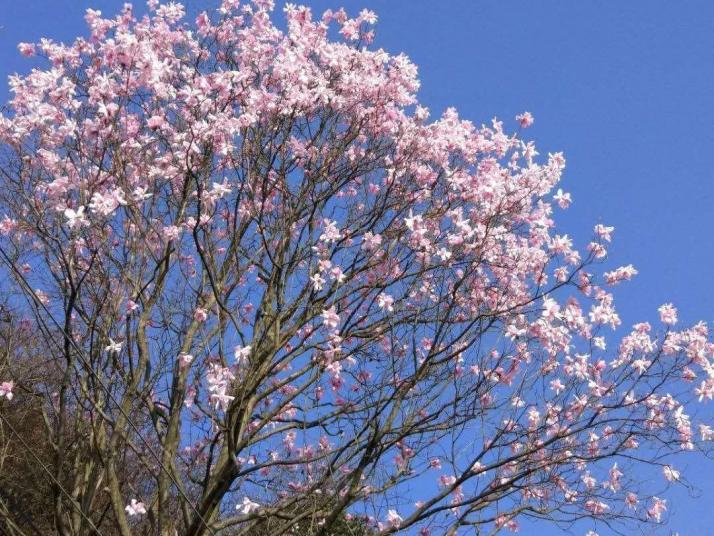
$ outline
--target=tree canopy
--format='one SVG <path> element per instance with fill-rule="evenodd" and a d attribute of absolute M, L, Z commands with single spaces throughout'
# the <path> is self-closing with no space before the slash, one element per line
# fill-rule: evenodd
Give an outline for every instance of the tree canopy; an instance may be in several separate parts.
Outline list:
<path fill-rule="evenodd" d="M 534 120 L 528 112 L 518 115 L 511 135 L 500 121 L 478 126 L 449 108 L 434 120 L 417 99 L 417 66 L 372 45 L 375 13 L 328 11 L 316 19 L 308 7 L 285 5 L 286 25 L 277 24 L 271 0 L 229 1 L 188 21 L 182 5 L 151 0 L 143 16 L 127 5 L 112 19 L 88 9 L 89 35 L 66 45 L 49 40 L 18 45 L 21 54 L 43 58 L 42 66 L 9 78 L 13 96 L 0 120 L 0 283 L 9 320 L 0 362 L 0 444 L 9 472 L 1 471 L 0 510 L 4 530 L 14 535 L 52 530 L 60 534 L 260 535 L 445 534 L 515 531 L 526 516 L 548 524 L 590 518 L 596 525 L 664 522 L 667 484 L 685 481 L 669 458 L 706 447 L 714 437 L 710 419 L 695 414 L 697 403 L 714 397 L 714 350 L 705 323 L 680 328 L 675 306 L 663 304 L 657 326 L 642 321 L 620 340 L 610 334 L 620 323 L 611 288 L 638 273 L 631 265 L 603 268 L 614 228 L 597 224 L 591 242 L 578 250 L 568 235 L 557 232 L 554 211 L 567 208 L 571 197 L 558 186 L 566 161 L 561 153 L 541 156 L 523 134 Z M 661 485 L 642 487 L 653 468 Z"/>

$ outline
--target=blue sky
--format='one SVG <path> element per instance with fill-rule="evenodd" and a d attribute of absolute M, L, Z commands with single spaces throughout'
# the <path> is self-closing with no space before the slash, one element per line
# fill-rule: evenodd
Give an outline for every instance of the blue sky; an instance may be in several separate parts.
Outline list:
<path fill-rule="evenodd" d="M 316 0 L 305 2 L 316 11 L 343 6 L 353 13 L 366 6 L 379 14 L 377 45 L 395 53 L 403 51 L 419 66 L 422 87 L 419 99 L 437 115 L 447 106 L 456 106 L 463 117 L 480 124 L 497 115 L 513 131 L 513 115 L 528 109 L 537 121 L 525 135 L 535 139 L 541 153 L 564 151 L 568 163 L 562 187 L 573 194 L 574 202 L 570 210 L 558 213 L 559 228 L 585 245 L 595 222 L 616 226 L 615 240 L 609 256 L 611 267 L 632 262 L 641 273 L 633 282 L 620 286 L 616 294 L 624 325 L 657 318 L 656 307 L 673 300 L 684 323 L 701 319 L 714 323 L 712 202 L 714 189 L 711 155 L 714 144 L 714 30 L 714 3 L 704 0 L 681 2 L 638 0 L 575 3 L 569 0 L 526 1 L 424 0 Z M 16 53 L 16 42 L 38 40 L 42 35 L 66 41 L 85 31 L 82 13 L 89 6 L 111 14 L 121 7 L 122 1 L 76 0 L 0 0 L 0 77 L 28 70 L 29 63 Z M 671 528 L 686 536 L 713 535 L 714 464 L 692 458 L 679 465 L 701 489 L 700 499 L 688 500 L 686 492 L 670 492 Z M 543 530 L 526 526 L 523 534 L 544 534 Z M 1 83 L 0 102 L 8 99 L 7 85 Z M 193 12 L 207 3 L 193 0 L 188 3 Z M 579 525 L 573 534 L 584 534 Z"/>

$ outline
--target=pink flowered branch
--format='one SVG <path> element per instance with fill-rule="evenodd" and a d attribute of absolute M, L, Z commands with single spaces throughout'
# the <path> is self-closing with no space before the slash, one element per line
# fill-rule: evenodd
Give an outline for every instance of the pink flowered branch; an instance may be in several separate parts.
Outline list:
<path fill-rule="evenodd" d="M 417 69 L 406 57 L 370 49 L 376 16 L 367 9 L 352 19 L 341 9 L 314 19 L 309 8 L 286 4 L 287 31 L 280 31 L 271 20 L 272 1 L 228 2 L 188 23 L 181 4 L 150 2 L 148 13 L 138 18 L 129 4 L 113 19 L 88 9 L 89 36 L 66 45 L 47 40 L 18 46 L 21 54 L 46 58 L 46 67 L 9 80 L 14 95 L 1 122 L 0 244 L 5 258 L 3 285 L 16 314 L 45 336 L 52 363 L 64 372 L 49 392 L 23 377 L 19 359 L 1 364 L 3 412 L 27 395 L 42 397 L 48 438 L 73 437 L 79 447 L 74 472 L 102 460 L 103 489 L 77 488 L 86 499 L 79 507 L 57 492 L 57 518 L 81 508 L 62 530 L 78 535 L 85 518 L 125 536 L 142 531 L 189 534 L 282 534 L 306 524 L 325 535 L 339 523 L 360 520 L 360 527 L 386 533 L 455 534 L 461 527 L 516 531 L 523 517 L 566 523 L 581 519 L 623 524 L 664 521 L 666 500 L 639 486 L 649 466 L 661 468 L 663 487 L 685 479 L 668 460 L 682 452 L 705 448 L 714 437 L 710 421 L 691 422 L 690 409 L 714 397 L 713 347 L 705 324 L 679 329 L 672 304 L 660 307 L 661 329 L 640 322 L 619 342 L 606 334 L 621 324 L 610 288 L 638 274 L 631 264 L 600 273 L 614 228 L 599 224 L 581 254 L 568 235 L 556 232 L 552 204 L 566 210 L 573 200 L 558 185 L 566 161 L 559 152 L 540 159 L 533 143 L 506 133 L 500 121 L 478 127 L 449 108 L 436 120 L 417 100 Z M 59 481 L 74 478 L 59 453 L 51 470 Z M 118 459 L 133 459 L 132 480 L 124 478 Z M 534 123 L 527 111 L 515 118 L 522 130 Z M 95 512 L 100 503 L 111 513 L 100 520 Z M 13 399 L 16 383 L 24 392 Z"/>

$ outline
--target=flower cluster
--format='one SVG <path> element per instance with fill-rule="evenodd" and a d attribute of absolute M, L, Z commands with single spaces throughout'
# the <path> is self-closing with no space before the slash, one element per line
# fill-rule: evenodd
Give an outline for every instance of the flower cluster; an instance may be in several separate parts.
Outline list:
<path fill-rule="evenodd" d="M 553 511 L 568 517 L 612 518 L 627 509 L 644 520 L 662 521 L 667 500 L 634 493 L 639 459 L 676 454 L 714 440 L 713 423 L 693 418 L 692 406 L 714 399 L 714 348 L 705 323 L 681 327 L 673 304 L 659 307 L 660 324 L 638 323 L 618 341 L 607 334 L 623 325 L 611 287 L 638 275 L 632 264 L 601 271 L 615 229 L 599 223 L 583 247 L 555 227 L 555 211 L 572 205 L 571 195 L 558 187 L 566 160 L 559 152 L 540 157 L 533 143 L 509 133 L 500 120 L 478 126 L 449 108 L 435 118 L 417 101 L 417 69 L 406 56 L 370 48 L 376 16 L 367 9 L 351 19 L 343 9 L 314 17 L 309 7 L 287 4 L 285 30 L 273 21 L 271 0 L 224 0 L 216 13 L 202 12 L 190 23 L 181 4 L 151 1 L 146 15 L 138 17 L 128 5 L 113 19 L 88 9 L 89 36 L 64 45 L 47 39 L 19 45 L 22 55 L 47 58 L 49 66 L 11 77 L 10 113 L 0 116 L 0 145 L 9 163 L 0 191 L 0 244 L 15 253 L 25 281 L 2 278 L 8 290 L 36 289 L 35 297 L 55 314 L 92 361 L 71 371 L 73 408 L 103 407 L 91 422 L 129 450 L 142 443 L 125 415 L 110 407 L 96 374 L 103 374 L 131 414 L 177 472 L 186 477 L 203 515 L 222 527 L 242 526 L 249 532 L 262 516 L 287 530 L 299 504 L 314 504 L 318 523 L 334 523 L 344 507 L 383 531 L 477 526 L 518 531 L 521 511 Z M 158 496 L 145 523 L 165 523 L 171 511 L 161 511 L 178 490 L 150 463 L 141 487 Z M 143 518 L 149 507 L 134 499 L 113 517 Z M 12 373 L 0 383 L 0 398 L 14 405 Z M 676 485 L 684 477 L 667 462 L 659 478 Z M 132 490 L 107 474 L 112 493 L 127 497 Z M 528 111 L 515 117 L 520 128 L 531 127 L 534 118 Z M 413 508 L 404 506 L 405 493 L 419 493 Z M 200 517 L 181 521 L 200 527 Z"/>

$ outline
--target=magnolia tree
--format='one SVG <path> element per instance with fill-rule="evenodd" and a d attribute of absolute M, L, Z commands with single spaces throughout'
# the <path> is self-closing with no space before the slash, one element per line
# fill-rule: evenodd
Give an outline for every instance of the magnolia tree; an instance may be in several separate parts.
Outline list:
<path fill-rule="evenodd" d="M 532 143 L 505 132 L 500 122 L 478 127 L 450 109 L 434 120 L 417 100 L 417 69 L 406 57 L 370 47 L 376 15 L 365 10 L 353 19 L 341 9 L 315 18 L 308 8 L 286 5 L 284 31 L 275 25 L 271 0 L 225 0 L 219 9 L 187 21 L 182 5 L 152 0 L 141 17 L 128 5 L 113 19 L 88 9 L 89 35 L 66 46 L 47 39 L 18 48 L 41 65 L 25 76 L 11 76 L 12 99 L 0 120 L 0 236 L 3 296 L 20 332 L 38 336 L 45 374 L 29 374 L 26 352 L 5 351 L 0 369 L 0 438 L 11 451 L 29 454 L 44 444 L 43 463 L 32 472 L 51 490 L 47 513 L 59 535 L 116 534 L 202 535 L 403 533 L 429 535 L 517 531 L 524 518 L 566 523 L 589 517 L 584 530 L 604 524 L 664 523 L 668 483 L 685 481 L 670 459 L 680 453 L 705 448 L 714 431 L 695 415 L 697 402 L 714 397 L 714 351 L 705 323 L 680 328 L 674 306 L 662 305 L 658 324 L 638 323 L 621 341 L 606 338 L 620 323 L 610 288 L 637 273 L 632 266 L 595 269 L 605 258 L 613 229 L 599 224 L 582 252 L 553 226 L 554 204 L 567 209 L 571 196 L 556 187 L 565 163 L 560 153 L 541 159 Z M 32 435 L 23 434 L 8 416 L 34 407 Z M 22 518 L 3 517 L 7 530 L 22 534 Z M 516 118 L 520 131 L 534 121 L 526 112 Z M 5 490 L 0 490 L 3 512 L 12 510 Z"/>

